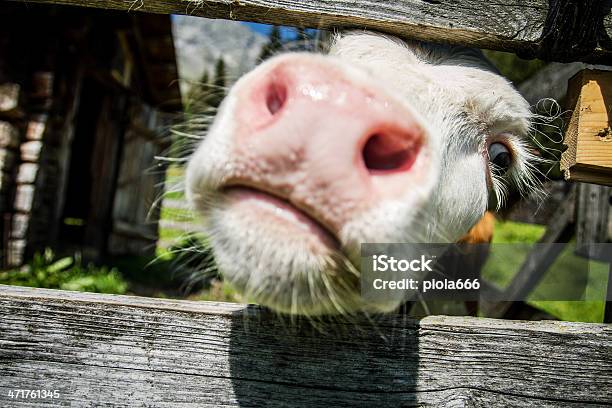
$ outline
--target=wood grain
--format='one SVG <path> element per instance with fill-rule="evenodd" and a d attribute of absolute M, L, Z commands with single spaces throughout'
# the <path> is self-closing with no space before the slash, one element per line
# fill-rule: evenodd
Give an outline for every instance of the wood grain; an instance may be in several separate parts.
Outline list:
<path fill-rule="evenodd" d="M 356 318 L 314 324 L 300 319 L 282 319 L 256 307 L 232 304 L 153 299 L 0 286 L 0 406 L 9 406 L 231 406 L 519 406 L 598 406 L 612 403 L 612 363 L 611 326 L 549 321 L 529 322 L 457 317 L 431 316 L 418 321 L 395 315 L 376 319 Z M 8 389 L 58 389 L 61 397 L 57 400 L 9 400 Z"/>
<path fill-rule="evenodd" d="M 0 85 L 0 118 L 18 119 L 23 116 L 23 112 L 19 111 L 19 101 L 21 89 L 20 85 L 13 83 L 4 83 Z"/>
<path fill-rule="evenodd" d="M 533 56 L 550 54 L 550 47 L 543 47 L 542 38 L 549 11 L 549 0 L 504 1 L 490 2 L 465 0 L 451 1 L 417 0 L 392 0 L 386 1 L 364 0 L 314 0 L 310 1 L 294 0 L 26 0 L 33 3 L 59 4 L 166 14 L 184 14 L 197 16 L 326 29 L 331 28 L 351 28 L 379 30 L 408 38 L 428 41 L 467 45 L 480 48 L 488 48 L 528 54 Z M 583 49 L 575 55 L 577 59 L 604 63 L 612 59 L 612 50 L 606 42 L 585 55 Z M 612 37 L 612 15 L 608 12 L 595 24 L 601 25 L 603 32 L 608 38 Z M 568 50 L 559 53 L 567 61 Z M 555 32 L 554 27 L 548 27 L 547 33 Z"/>
<path fill-rule="evenodd" d="M 600 184 L 612 186 L 612 71 L 604 71 L 585 69 L 574 76 L 570 81 L 568 93 L 568 102 L 572 113 L 563 143 L 569 147 L 561 156 L 561 169 L 568 180 Z"/>

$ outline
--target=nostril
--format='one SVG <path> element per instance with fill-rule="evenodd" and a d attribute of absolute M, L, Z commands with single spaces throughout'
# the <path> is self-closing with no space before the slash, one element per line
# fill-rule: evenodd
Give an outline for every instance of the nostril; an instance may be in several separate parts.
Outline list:
<path fill-rule="evenodd" d="M 287 97 L 287 90 L 284 84 L 276 82 L 271 82 L 268 86 L 266 93 L 266 102 L 267 108 L 270 114 L 274 115 L 282 109 L 286 101 Z"/>
<path fill-rule="evenodd" d="M 379 172 L 402 171 L 410 169 L 416 160 L 421 144 L 419 138 L 409 134 L 395 133 L 379 133 L 371 134 L 364 146 L 362 154 L 364 163 L 367 169 L 371 172 Z"/>

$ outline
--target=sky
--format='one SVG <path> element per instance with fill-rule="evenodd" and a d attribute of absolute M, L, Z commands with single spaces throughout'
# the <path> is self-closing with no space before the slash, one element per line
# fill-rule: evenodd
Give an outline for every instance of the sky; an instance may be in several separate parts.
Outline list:
<path fill-rule="evenodd" d="M 265 36 L 268 36 L 272 28 L 272 25 L 250 22 L 241 22 L 241 24 L 245 25 L 255 32 Z M 281 33 L 281 37 L 283 40 L 294 39 L 295 37 L 295 32 L 292 27 L 281 26 L 280 29 Z M 171 17 L 174 18 L 174 15 Z"/>
<path fill-rule="evenodd" d="M 246 25 L 253 31 L 266 36 L 271 32 L 272 25 L 248 22 L 242 22 L 242 24 Z M 295 37 L 295 31 L 288 27 L 280 26 L 281 34 L 282 39 L 291 39 Z"/>

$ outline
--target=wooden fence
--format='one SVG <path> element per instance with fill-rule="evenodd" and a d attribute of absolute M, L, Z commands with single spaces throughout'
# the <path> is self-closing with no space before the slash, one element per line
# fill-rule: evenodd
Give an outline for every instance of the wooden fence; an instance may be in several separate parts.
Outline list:
<path fill-rule="evenodd" d="M 186 14 L 198 16 L 317 28 L 331 28 L 346 27 L 374 29 L 415 39 L 436 42 L 445 42 L 514 52 L 523 56 L 562 61 L 584 61 L 606 63 L 612 60 L 612 16 L 610 3 L 605 1 L 563 0 L 544 0 L 502 1 L 496 2 L 465 0 L 448 1 L 430 0 L 388 0 L 382 1 L 360 0 L 132 0 L 16 0 L 22 2 L 57 4 L 168 14 Z"/>
<path fill-rule="evenodd" d="M 198 406 L 434 406 L 438 407 L 489 406 L 595 406 L 612 404 L 612 326 L 549 321 L 533 322 L 433 316 L 417 321 L 391 315 L 373 322 L 365 318 L 313 324 L 303 320 L 283 321 L 256 307 L 222 303 L 180 301 L 0 286 L 0 406 Z M 11 399 L 8 391 L 23 390 L 57 390 L 58 399 Z"/>

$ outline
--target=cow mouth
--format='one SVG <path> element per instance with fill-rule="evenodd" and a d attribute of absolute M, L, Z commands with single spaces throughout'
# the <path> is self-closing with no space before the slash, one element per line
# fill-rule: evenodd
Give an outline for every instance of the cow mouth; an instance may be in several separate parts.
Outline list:
<path fill-rule="evenodd" d="M 315 250 L 320 249 L 337 251 L 341 247 L 338 237 L 327 227 L 315 217 L 297 206 L 289 200 L 273 192 L 252 186 L 242 185 L 231 185 L 224 187 L 221 191 L 228 200 L 229 207 L 240 212 L 242 216 L 249 218 L 270 230 L 273 234 L 278 232 L 280 244 L 285 238 L 302 239 L 310 244 L 310 249 Z M 283 237 L 279 234 L 288 234 Z"/>

